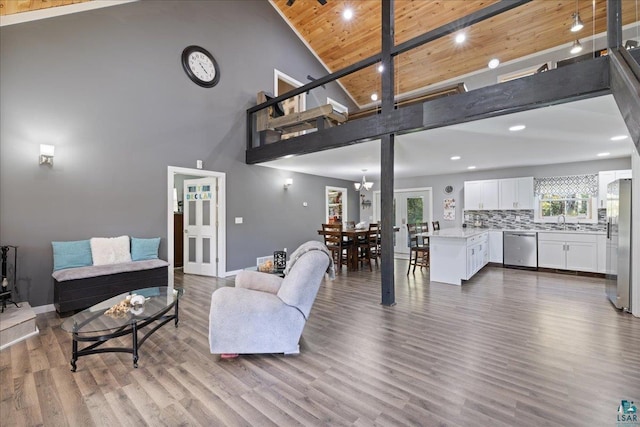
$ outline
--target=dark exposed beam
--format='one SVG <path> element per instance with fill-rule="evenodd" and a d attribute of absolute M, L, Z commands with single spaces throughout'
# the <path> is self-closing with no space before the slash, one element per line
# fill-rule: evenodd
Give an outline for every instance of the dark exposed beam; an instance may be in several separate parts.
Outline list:
<path fill-rule="evenodd" d="M 395 46 L 392 52 L 394 56 L 430 42 L 469 26 L 483 21 L 532 1 L 533 0 L 503 0 L 442 26 L 414 38 Z"/>
<path fill-rule="evenodd" d="M 395 304 L 394 240 L 394 202 L 394 155 L 395 133 L 386 133 L 382 136 L 380 145 L 381 155 L 381 248 L 381 301 L 383 305 L 390 306 Z M 382 75 L 382 114 L 384 118 L 394 112 L 395 105 L 394 100 L 394 68 L 391 52 L 394 45 L 394 0 L 382 0 L 382 62 L 384 69 Z"/>
<path fill-rule="evenodd" d="M 608 58 L 604 56 L 515 80 L 482 88 L 469 92 L 424 103 L 424 113 L 423 128 L 428 129 L 497 116 L 602 95 L 610 92 Z"/>
<path fill-rule="evenodd" d="M 640 65 L 625 49 L 620 50 L 611 50 L 610 56 L 611 90 L 618 107 L 627 127 L 636 149 L 640 154 Z M 640 50 L 638 54 L 640 57 Z"/>
<path fill-rule="evenodd" d="M 619 0 L 607 0 L 607 47 L 610 49 L 616 48 L 622 45 L 622 2 Z"/>
<path fill-rule="evenodd" d="M 378 138 L 385 133 L 406 131 L 411 129 L 418 130 L 422 127 L 422 104 L 414 104 L 394 111 L 383 119 L 381 115 L 371 116 L 347 122 L 339 126 L 328 128 L 324 130 L 307 134 L 254 148 L 246 151 L 246 164 L 255 164 L 280 158 L 290 154 L 301 155 L 345 146 Z"/>
<path fill-rule="evenodd" d="M 247 150 L 246 160 L 249 165 L 277 159 L 289 154 L 300 155 L 344 146 L 377 138 L 384 134 L 397 133 L 441 127 L 540 107 L 583 99 L 610 93 L 609 78 L 609 58 L 605 56 L 570 65 L 531 76 L 474 90 L 466 93 L 450 96 L 400 108 L 387 115 L 381 114 L 347 122 L 339 126 Z"/>

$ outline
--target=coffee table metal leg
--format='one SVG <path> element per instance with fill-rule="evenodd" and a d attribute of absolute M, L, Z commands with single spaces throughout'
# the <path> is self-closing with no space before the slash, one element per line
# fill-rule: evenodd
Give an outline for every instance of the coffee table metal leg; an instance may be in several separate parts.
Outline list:
<path fill-rule="evenodd" d="M 78 343 L 75 338 L 76 338 L 75 333 L 72 339 L 72 357 L 71 362 L 70 362 L 72 367 L 70 371 L 75 372 L 77 368 L 76 363 L 78 359 Z"/>
<path fill-rule="evenodd" d="M 134 368 L 138 368 L 138 347 L 137 326 L 137 322 L 134 321 L 132 324 L 132 336 L 133 364 Z"/>
<path fill-rule="evenodd" d="M 175 312 L 174 316 L 175 316 L 174 324 L 176 328 L 177 328 L 179 320 L 178 313 L 179 313 L 178 308 L 179 301 L 180 300 L 176 299 L 175 304 Z"/>

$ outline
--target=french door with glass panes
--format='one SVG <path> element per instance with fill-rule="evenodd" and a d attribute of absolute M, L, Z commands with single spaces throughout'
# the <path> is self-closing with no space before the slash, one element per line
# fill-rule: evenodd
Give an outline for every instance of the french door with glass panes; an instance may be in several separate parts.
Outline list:
<path fill-rule="evenodd" d="M 394 234 L 394 251 L 396 254 L 409 255 L 409 239 L 408 235 L 407 224 L 417 223 L 421 223 L 425 222 L 431 225 L 432 217 L 432 195 L 430 187 L 425 189 L 399 190 L 394 191 L 394 215 L 393 222 L 396 227 L 399 227 L 399 231 Z M 376 205 L 374 209 L 377 221 L 380 221 L 380 191 L 375 193 L 375 201 Z"/>

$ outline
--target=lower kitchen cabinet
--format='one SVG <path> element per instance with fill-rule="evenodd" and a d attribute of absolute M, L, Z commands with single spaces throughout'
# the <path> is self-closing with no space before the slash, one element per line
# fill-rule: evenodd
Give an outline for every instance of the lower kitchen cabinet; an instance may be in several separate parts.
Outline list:
<path fill-rule="evenodd" d="M 597 235 L 593 234 L 563 233 L 550 233 L 538 232 L 538 266 L 545 268 L 562 269 L 566 270 L 590 272 L 598 272 L 598 252 Z"/>
<path fill-rule="evenodd" d="M 449 229 L 430 236 L 430 281 L 445 283 L 461 286 L 463 280 L 468 280 L 488 263 L 489 252 L 488 247 L 488 233 L 471 230 L 457 230 Z"/>
<path fill-rule="evenodd" d="M 480 234 L 482 235 L 467 239 L 467 274 L 465 278 L 467 280 L 471 278 L 476 273 L 485 266 L 488 262 L 489 257 L 487 233 Z"/>

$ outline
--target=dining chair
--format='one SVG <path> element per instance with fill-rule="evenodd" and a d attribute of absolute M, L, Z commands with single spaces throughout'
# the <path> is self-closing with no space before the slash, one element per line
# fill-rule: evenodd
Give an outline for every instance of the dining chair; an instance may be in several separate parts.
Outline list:
<path fill-rule="evenodd" d="M 335 266 L 337 272 L 341 272 L 341 266 L 346 264 L 348 268 L 350 264 L 350 258 L 352 254 L 352 243 L 343 239 L 342 233 L 342 229 L 334 230 L 326 229 L 328 230 L 323 230 L 322 234 L 324 239 L 325 246 L 331 251 Z"/>
<path fill-rule="evenodd" d="M 422 236 L 417 235 L 422 232 L 422 224 L 407 224 L 407 228 L 409 237 L 409 243 L 410 253 L 409 264 L 407 274 L 408 275 L 411 270 L 411 266 L 413 265 L 413 271 L 415 274 L 415 269 L 417 265 L 420 265 L 421 271 L 423 267 L 429 268 L 429 248 Z"/>
<path fill-rule="evenodd" d="M 375 261 L 376 266 L 378 269 L 378 258 L 380 255 L 380 245 L 379 241 L 380 233 L 379 223 L 371 223 L 365 233 L 361 235 L 357 242 L 358 256 L 358 261 L 361 268 L 365 262 L 369 265 L 370 271 L 372 271 L 372 261 Z"/>

